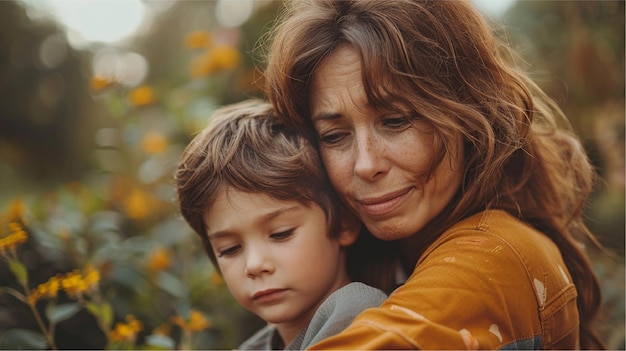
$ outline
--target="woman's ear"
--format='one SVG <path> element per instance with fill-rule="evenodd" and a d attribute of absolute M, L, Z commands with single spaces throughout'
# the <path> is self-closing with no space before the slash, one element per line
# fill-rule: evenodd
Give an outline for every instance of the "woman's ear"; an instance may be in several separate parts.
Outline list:
<path fill-rule="evenodd" d="M 360 221 L 351 213 L 344 210 L 341 214 L 340 224 L 341 226 L 340 232 L 337 239 L 340 246 L 346 247 L 351 245 L 355 242 L 357 238 L 362 225 Z"/>

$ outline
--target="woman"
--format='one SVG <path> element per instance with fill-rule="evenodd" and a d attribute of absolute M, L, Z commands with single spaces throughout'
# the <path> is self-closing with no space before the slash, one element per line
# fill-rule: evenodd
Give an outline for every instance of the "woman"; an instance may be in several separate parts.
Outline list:
<path fill-rule="evenodd" d="M 578 139 L 567 128 L 567 120 L 559 109 L 513 62 L 513 52 L 494 36 L 489 26 L 469 1 L 423 1 L 401 0 L 377 1 L 320 0 L 289 3 L 273 33 L 266 76 L 269 98 L 286 121 L 315 141 L 332 183 L 344 201 L 375 237 L 399 243 L 402 266 L 411 276 L 380 307 L 363 312 L 347 330 L 314 346 L 320 349 L 384 349 L 407 348 L 436 349 L 485 348 L 603 348 L 591 325 L 600 305 L 599 285 L 578 240 L 592 238 L 580 215 L 596 176 Z"/>

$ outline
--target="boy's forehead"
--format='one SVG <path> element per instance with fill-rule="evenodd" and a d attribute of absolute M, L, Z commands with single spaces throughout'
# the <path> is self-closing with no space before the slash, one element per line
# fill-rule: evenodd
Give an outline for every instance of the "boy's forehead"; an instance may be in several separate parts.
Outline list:
<path fill-rule="evenodd" d="M 278 199 L 264 193 L 256 192 L 244 192 L 229 187 L 220 192 L 213 203 L 208 208 L 203 216 L 208 233 L 213 233 L 222 231 L 232 227 L 234 228 L 243 223 L 249 221 L 261 224 L 269 222 L 273 219 L 282 216 L 290 214 L 296 214 L 302 211 L 307 211 L 312 209 L 311 205 L 295 200 L 284 200 Z M 315 206 L 319 207 L 316 203 Z"/>

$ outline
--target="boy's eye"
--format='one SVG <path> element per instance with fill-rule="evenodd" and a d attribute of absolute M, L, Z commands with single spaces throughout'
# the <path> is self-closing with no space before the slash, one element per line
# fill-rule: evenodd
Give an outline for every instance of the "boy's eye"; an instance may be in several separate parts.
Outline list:
<path fill-rule="evenodd" d="M 235 245 L 219 251 L 217 257 L 227 257 L 235 255 L 239 250 L 241 247 L 241 245 Z"/>
<path fill-rule="evenodd" d="M 271 234 L 270 236 L 272 239 L 279 240 L 284 240 L 289 238 L 294 235 L 295 228 L 293 228 L 291 229 Z"/>

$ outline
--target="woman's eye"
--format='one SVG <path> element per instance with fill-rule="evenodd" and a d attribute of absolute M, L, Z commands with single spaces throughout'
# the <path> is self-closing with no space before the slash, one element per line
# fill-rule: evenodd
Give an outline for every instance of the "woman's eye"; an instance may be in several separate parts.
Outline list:
<path fill-rule="evenodd" d="M 275 240 L 284 240 L 289 238 L 294 235 L 295 228 L 271 234 L 270 237 Z"/>
<path fill-rule="evenodd" d="M 337 144 L 342 141 L 345 137 L 347 133 L 326 133 L 328 134 L 321 135 L 319 139 L 321 143 L 329 145 Z"/>
<path fill-rule="evenodd" d="M 226 257 L 235 255 L 239 250 L 242 247 L 239 245 L 234 245 L 236 246 L 229 247 L 225 249 L 218 251 L 218 257 Z"/>
<path fill-rule="evenodd" d="M 411 124 L 411 118 L 404 116 L 400 117 L 394 117 L 384 118 L 383 120 L 383 124 L 387 127 L 394 129 L 401 129 L 407 127 Z"/>

